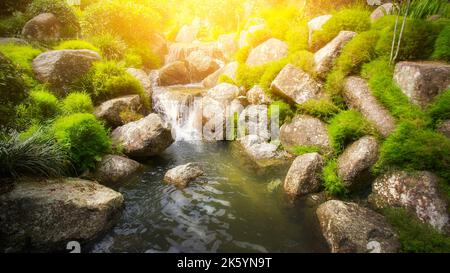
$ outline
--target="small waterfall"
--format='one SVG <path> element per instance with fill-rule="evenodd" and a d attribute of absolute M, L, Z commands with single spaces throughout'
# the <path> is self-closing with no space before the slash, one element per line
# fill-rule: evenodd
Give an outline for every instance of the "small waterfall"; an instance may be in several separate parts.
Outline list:
<path fill-rule="evenodd" d="M 164 121 L 171 125 L 173 138 L 177 141 L 195 141 L 202 140 L 202 101 L 201 97 L 195 95 L 188 86 L 183 87 L 174 87 L 168 88 L 158 87 L 154 89 L 153 99 L 154 105 L 153 104 L 154 111 L 161 115 Z"/>

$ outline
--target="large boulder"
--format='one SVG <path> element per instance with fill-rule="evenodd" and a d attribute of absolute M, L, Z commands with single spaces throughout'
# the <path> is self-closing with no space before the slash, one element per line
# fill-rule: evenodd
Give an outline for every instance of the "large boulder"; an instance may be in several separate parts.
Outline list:
<path fill-rule="evenodd" d="M 162 86 L 166 86 L 182 84 L 187 84 L 191 82 L 190 77 L 189 69 L 187 64 L 183 61 L 176 61 L 166 65 L 160 69 L 159 74 L 159 84 Z"/>
<path fill-rule="evenodd" d="M 129 123 L 116 129 L 112 133 L 112 139 L 114 144 L 123 148 L 125 154 L 131 157 L 140 157 L 155 156 L 162 152 L 174 142 L 171 132 L 171 129 L 166 126 L 158 115 L 153 113 L 142 119 L 134 122 Z"/>
<path fill-rule="evenodd" d="M 170 184 L 172 184 L 176 186 L 181 188 L 185 188 L 189 183 L 198 177 L 203 175 L 204 173 L 202 169 L 197 165 L 192 163 L 189 163 L 184 165 L 178 166 L 174 168 L 167 171 L 164 177 L 164 181 Z"/>
<path fill-rule="evenodd" d="M 240 88 L 232 84 L 226 83 L 222 83 L 210 89 L 206 92 L 206 96 L 215 100 L 219 102 L 223 105 L 227 105 L 230 103 L 239 96 L 240 92 Z"/>
<path fill-rule="evenodd" d="M 233 81 L 236 81 L 236 74 L 238 66 L 238 62 L 232 62 L 227 64 L 213 73 L 211 74 L 202 81 L 202 85 L 206 88 L 211 88 L 217 85 L 220 77 L 223 75 L 227 77 Z"/>
<path fill-rule="evenodd" d="M 421 220 L 442 231 L 449 231 L 449 223 L 448 204 L 439 191 L 438 187 L 438 177 L 431 173 L 425 171 L 414 173 L 409 173 L 402 171 L 396 171 L 387 173 L 377 178 L 373 185 L 372 193 L 369 197 L 369 201 L 378 208 L 393 207 L 401 207 L 406 209 L 415 214 Z"/>
<path fill-rule="evenodd" d="M 192 82 L 199 82 L 216 71 L 220 68 L 220 63 L 215 59 L 207 55 L 202 51 L 198 50 L 193 52 L 188 56 L 186 60 L 188 63 L 191 81 Z"/>
<path fill-rule="evenodd" d="M 277 145 L 273 143 L 269 143 L 264 137 L 256 135 L 248 135 L 239 139 L 238 140 L 238 144 L 245 155 L 249 158 L 259 167 L 263 168 L 273 166 L 281 165 L 286 163 L 291 157 L 288 153 L 279 150 Z"/>
<path fill-rule="evenodd" d="M 61 37 L 61 31 L 62 27 L 61 23 L 55 15 L 51 13 L 45 13 L 38 15 L 30 20 L 26 23 L 22 30 L 22 36 L 27 39 L 40 42 L 48 42 L 55 41 Z"/>
<path fill-rule="evenodd" d="M 138 115 L 144 115 L 146 111 L 142 103 L 139 95 L 130 95 L 128 96 L 121 97 L 103 102 L 102 104 L 95 108 L 94 113 L 96 117 L 104 121 L 105 121 L 106 125 L 112 128 L 124 125 L 125 121 L 123 120 L 122 113 L 125 111 L 129 111 L 134 113 Z"/>
<path fill-rule="evenodd" d="M 288 172 L 284 182 L 284 191 L 290 195 L 301 196 L 316 192 L 320 189 L 321 183 L 320 176 L 324 163 L 324 161 L 321 155 L 317 153 L 310 153 L 297 157 L 293 162 Z"/>
<path fill-rule="evenodd" d="M 304 103 L 311 99 L 315 99 L 319 98 L 323 96 L 322 87 L 320 83 L 315 80 L 309 74 L 298 68 L 288 63 L 281 71 L 274 80 L 271 85 L 271 89 L 276 93 L 298 104 Z"/>
<path fill-rule="evenodd" d="M 315 53 L 314 57 L 315 67 L 314 65 L 315 72 L 320 78 L 325 78 L 327 74 L 333 67 L 335 61 L 340 54 L 342 50 L 349 41 L 353 39 L 357 34 L 356 32 L 348 31 L 341 31 L 333 40 Z"/>
<path fill-rule="evenodd" d="M 361 206 L 355 203 L 344 202 L 336 200 L 331 200 L 322 204 L 317 208 L 316 212 L 321 228 L 323 234 L 330 248 L 331 252 L 336 253 L 390 253 L 397 252 L 400 247 L 397 237 L 393 229 L 382 215 Z"/>
<path fill-rule="evenodd" d="M 65 89 L 72 83 L 87 73 L 92 66 L 93 63 L 102 59 L 99 54 L 93 51 L 87 50 L 56 50 L 43 53 L 36 57 L 32 63 L 33 70 L 37 79 L 43 83 L 47 83 L 58 89 Z"/>
<path fill-rule="evenodd" d="M 140 69 L 133 68 L 129 68 L 126 70 L 128 74 L 129 74 L 138 80 L 141 84 L 144 89 L 150 98 L 152 95 L 152 83 L 149 76 L 144 70 Z"/>
<path fill-rule="evenodd" d="M 420 106 L 424 107 L 432 101 L 434 97 L 449 88 L 450 84 L 450 64 L 435 62 L 401 62 L 396 64 L 394 75 L 394 79 L 402 90 L 405 95 L 409 98 L 411 102 Z"/>
<path fill-rule="evenodd" d="M 366 81 L 361 78 L 352 76 L 344 80 L 344 90 L 343 94 L 346 102 L 350 107 L 360 111 L 365 118 L 374 124 L 380 133 L 386 138 L 395 128 L 395 120 L 389 112 L 389 111 L 382 106 L 372 94 Z"/>
<path fill-rule="evenodd" d="M 296 146 L 311 146 L 320 148 L 327 152 L 330 148 L 330 142 L 325 123 L 318 119 L 310 116 L 304 115 L 298 115 L 289 123 L 284 124 L 280 129 L 280 139 L 282 144 L 285 149 L 289 151 L 293 151 Z"/>
<path fill-rule="evenodd" d="M 97 181 L 103 184 L 111 184 L 119 182 L 123 182 L 137 172 L 142 168 L 141 164 L 135 161 L 122 156 L 114 155 L 107 155 L 99 162 L 95 171 L 92 176 Z"/>
<path fill-rule="evenodd" d="M 312 44 L 312 39 L 314 32 L 315 32 L 322 29 L 323 25 L 327 22 L 332 18 L 332 15 L 324 15 L 314 18 L 308 22 L 309 36 L 309 40 L 308 40 L 310 47 Z"/>
<path fill-rule="evenodd" d="M 260 86 L 256 85 L 247 92 L 247 96 L 248 100 L 249 103 L 255 105 L 269 105 L 272 101 L 271 99 L 264 91 Z"/>
<path fill-rule="evenodd" d="M 210 43 L 204 43 L 196 42 L 188 44 L 182 43 L 171 43 L 168 49 L 168 53 L 165 58 L 165 65 L 177 61 L 185 61 L 190 54 L 195 51 L 202 51 L 206 55 L 214 59 L 224 60 L 225 58 L 222 52 L 218 47 L 217 43 L 214 42 Z"/>
<path fill-rule="evenodd" d="M 288 45 L 284 42 L 274 38 L 272 38 L 252 49 L 245 63 L 251 66 L 256 66 L 265 64 L 270 62 L 279 60 L 287 56 L 288 52 Z"/>
<path fill-rule="evenodd" d="M 91 241 L 110 229 L 120 217 L 124 201 L 123 196 L 119 193 L 94 182 L 72 178 L 42 181 L 33 179 L 18 182 L 10 192 L 0 195 L 0 249 L 7 252 L 26 251 L 39 251 L 64 250 L 68 242 L 74 240 L 83 243 Z"/>
<path fill-rule="evenodd" d="M 376 8 L 372 13 L 370 17 L 372 21 L 373 22 L 384 16 L 393 14 L 395 12 L 396 8 L 396 6 L 392 3 L 385 3 Z"/>
<path fill-rule="evenodd" d="M 337 172 L 339 176 L 343 181 L 343 183 L 346 187 L 351 189 L 364 184 L 369 181 L 370 175 L 370 169 L 376 162 L 378 160 L 379 144 L 376 138 L 371 136 L 365 136 L 352 144 L 344 150 L 343 154 L 338 159 L 338 163 Z"/>
<path fill-rule="evenodd" d="M 450 120 L 447 120 L 443 122 L 439 125 L 438 129 L 438 133 L 439 132 L 443 134 L 447 137 L 450 138 Z"/>

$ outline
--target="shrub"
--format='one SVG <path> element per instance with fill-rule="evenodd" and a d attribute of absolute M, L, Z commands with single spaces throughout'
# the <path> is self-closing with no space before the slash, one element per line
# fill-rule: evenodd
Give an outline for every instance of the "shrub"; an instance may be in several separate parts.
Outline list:
<path fill-rule="evenodd" d="M 129 52 L 125 54 L 125 55 L 123 58 L 123 63 L 125 67 L 141 68 L 144 64 L 142 59 L 140 55 L 133 53 Z"/>
<path fill-rule="evenodd" d="M 401 252 L 412 253 L 446 253 L 450 252 L 450 237 L 446 236 L 427 224 L 423 223 L 410 213 L 403 209 L 397 208 L 392 208 L 390 209 L 384 209 L 383 213 L 391 224 L 398 235 L 401 246 Z"/>
<path fill-rule="evenodd" d="M 431 22 L 421 20 L 407 19 L 406 22 L 404 31 L 398 56 L 396 60 L 398 61 L 405 60 L 428 59 L 433 52 L 436 39 L 441 28 Z M 394 31 L 394 24 L 389 27 L 385 27 L 380 33 L 380 38 L 377 43 L 376 47 L 376 51 L 379 56 L 390 56 Z M 425 32 L 428 35 L 424 35 Z"/>
<path fill-rule="evenodd" d="M 425 19 L 430 16 L 435 15 L 449 16 L 450 12 L 450 7 L 447 0 L 423 0 L 419 1 L 412 1 L 409 10 L 408 17 L 419 19 Z M 403 12 L 406 8 L 406 5 L 402 5 Z"/>
<path fill-rule="evenodd" d="M 277 109 L 278 111 L 280 124 L 283 124 L 290 121 L 294 115 L 294 113 L 290 105 L 282 100 L 278 100 L 271 103 L 268 110 L 269 119 L 271 119 L 273 111 Z"/>
<path fill-rule="evenodd" d="M 99 49 L 103 57 L 109 60 L 121 60 L 124 56 L 127 50 L 127 46 L 123 40 L 108 33 L 95 36 L 90 39 L 93 45 Z"/>
<path fill-rule="evenodd" d="M 378 136 L 375 128 L 358 112 L 354 110 L 346 110 L 348 111 L 343 111 L 336 115 L 330 122 L 328 129 L 332 147 L 338 155 L 346 146 L 352 142 L 357 140 L 362 137 L 366 135 L 373 135 Z"/>
<path fill-rule="evenodd" d="M 347 191 L 345 187 L 342 179 L 338 176 L 337 171 L 337 161 L 336 159 L 332 159 L 328 161 L 323 169 L 322 174 L 322 179 L 324 183 L 325 191 L 330 194 L 333 195 L 337 196 L 345 194 Z"/>
<path fill-rule="evenodd" d="M 434 51 L 432 55 L 432 58 L 436 60 L 441 60 L 445 61 L 450 62 L 450 25 L 447 25 L 441 32 L 436 40 L 434 48 Z"/>
<path fill-rule="evenodd" d="M 0 3 L 0 16 L 10 15 L 17 11 L 23 11 L 26 7 L 31 1 L 32 0 L 2 0 Z"/>
<path fill-rule="evenodd" d="M 34 176 L 55 177 L 62 176 L 66 174 L 70 166 L 68 158 L 63 148 L 59 145 L 41 129 L 37 129 L 28 137 L 23 137 L 16 132 L 0 134 L 0 176 L 5 177 Z"/>
<path fill-rule="evenodd" d="M 302 113 L 307 114 L 321 119 L 327 121 L 335 116 L 340 110 L 339 108 L 328 99 L 322 99 L 318 100 L 310 100 L 302 104 L 297 105 L 297 108 L 301 114 Z"/>
<path fill-rule="evenodd" d="M 29 109 L 31 117 L 40 121 L 44 121 L 56 117 L 60 113 L 59 102 L 55 95 L 48 91 L 47 91 L 45 87 L 39 87 L 30 92 L 30 104 Z"/>
<path fill-rule="evenodd" d="M 73 37 L 79 32 L 80 28 L 79 22 L 77 17 L 71 7 L 63 0 L 33 0 L 31 4 L 27 7 L 26 12 L 27 20 L 28 20 L 42 13 L 52 13 L 56 16 L 63 26 L 62 33 L 63 37 Z"/>
<path fill-rule="evenodd" d="M 370 17 L 370 11 L 362 9 L 344 9 L 332 15 L 334 16 L 324 24 L 321 30 L 317 31 L 313 34 L 312 44 L 313 50 L 318 50 L 324 46 L 339 34 L 340 31 L 345 30 L 350 31 L 361 32 L 369 30 L 371 26 Z"/>
<path fill-rule="evenodd" d="M 13 121 L 14 111 L 15 106 L 21 102 L 25 99 L 27 95 L 27 91 L 25 83 L 21 76 L 21 75 L 16 66 L 5 56 L 0 52 L 0 97 L 2 98 L 0 101 L 0 126 L 8 124 Z"/>
<path fill-rule="evenodd" d="M 111 142 L 105 129 L 101 123 L 91 114 L 81 113 L 80 113 L 58 118 L 53 125 L 53 129 L 54 135 L 58 143 L 64 147 L 68 153 L 77 171 L 80 173 L 88 169 L 94 168 L 97 162 L 100 161 L 102 156 L 110 150 L 111 146 Z"/>
<path fill-rule="evenodd" d="M 14 12 L 11 16 L 3 18 L 0 18 L 0 36 L 3 37 L 11 37 L 19 35 L 21 33 L 22 29 L 26 22 L 23 13 L 19 12 Z"/>
<path fill-rule="evenodd" d="M 433 125 L 436 125 L 443 121 L 450 119 L 450 89 L 447 90 L 436 97 L 435 97 L 432 104 L 428 105 L 427 112 L 431 119 L 433 123 Z"/>
<path fill-rule="evenodd" d="M 93 104 L 91 99 L 89 95 L 85 93 L 79 92 L 74 92 L 70 94 L 62 101 L 62 110 L 65 115 L 69 115 L 77 113 L 92 113 L 94 110 Z"/>
<path fill-rule="evenodd" d="M 62 42 L 57 46 L 53 49 L 60 50 L 71 49 L 75 50 L 82 49 L 91 50 L 96 52 L 101 53 L 99 49 L 88 42 L 80 40 L 67 40 L 69 41 L 64 41 Z"/>
<path fill-rule="evenodd" d="M 26 73 L 29 75 L 33 75 L 32 67 L 31 63 L 35 57 L 42 53 L 42 51 L 33 47 L 29 45 L 4 44 L 3 44 L 0 44 L 0 52 L 4 54 L 8 58 L 15 64 L 16 64 L 21 71 Z"/>
<path fill-rule="evenodd" d="M 380 157 L 374 168 L 375 171 L 380 172 L 384 171 L 390 168 L 397 168 L 407 170 L 426 170 L 433 171 L 448 181 L 450 181 L 450 140 L 444 136 L 429 129 L 423 129 L 419 126 L 411 122 L 403 122 L 398 125 L 396 129 L 386 140 L 382 145 L 380 149 Z"/>
<path fill-rule="evenodd" d="M 154 69 L 159 68 L 163 64 L 163 60 L 156 54 L 153 51 L 149 46 L 135 46 L 130 49 L 131 53 L 136 55 L 140 57 L 143 66 L 148 69 Z"/>

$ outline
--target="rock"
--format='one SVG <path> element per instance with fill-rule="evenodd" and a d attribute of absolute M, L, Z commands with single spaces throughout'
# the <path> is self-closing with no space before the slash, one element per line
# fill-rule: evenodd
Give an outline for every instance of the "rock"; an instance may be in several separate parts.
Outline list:
<path fill-rule="evenodd" d="M 221 76 L 223 75 L 234 81 L 236 81 L 236 72 L 238 67 L 238 63 L 236 62 L 231 62 L 218 70 L 207 77 L 202 81 L 202 85 L 206 88 L 211 88 L 217 85 L 220 77 Z"/>
<path fill-rule="evenodd" d="M 119 182 L 124 182 L 126 178 L 128 178 L 137 172 L 142 168 L 141 164 L 133 160 L 129 159 L 125 157 L 114 155 L 106 155 L 98 165 L 94 173 L 93 174 L 93 178 L 97 181 L 103 184 L 111 184 Z"/>
<path fill-rule="evenodd" d="M 365 136 L 352 144 L 347 148 L 344 151 L 338 158 L 338 164 L 337 173 L 342 180 L 345 187 L 350 189 L 355 188 L 361 184 L 369 181 L 370 175 L 370 169 L 376 162 L 378 160 L 379 144 L 376 138 L 371 136 Z"/>
<path fill-rule="evenodd" d="M 238 139 L 238 144 L 247 157 L 251 159 L 256 165 L 262 168 L 273 166 L 281 165 L 287 163 L 285 162 L 291 158 L 289 154 L 284 151 L 279 151 L 278 146 L 272 143 L 268 143 L 265 138 L 257 135 L 248 135 Z"/>
<path fill-rule="evenodd" d="M 340 54 L 342 50 L 348 42 L 352 40 L 357 34 L 356 32 L 348 31 L 341 31 L 334 39 L 322 48 L 316 52 L 314 56 L 315 66 L 314 68 L 317 75 L 322 78 L 325 78 L 327 74 L 333 67 L 335 61 Z"/>
<path fill-rule="evenodd" d="M 284 124 L 280 129 L 280 139 L 282 144 L 285 149 L 292 152 L 296 146 L 310 146 L 319 147 L 326 151 L 330 150 L 330 141 L 328 135 L 326 126 L 323 122 L 316 118 L 310 116 L 304 115 L 298 115 L 289 123 Z"/>
<path fill-rule="evenodd" d="M 317 153 L 310 153 L 297 157 L 293 162 L 288 172 L 284 182 L 284 188 L 285 192 L 291 195 L 303 196 L 304 195 L 316 192 L 320 189 L 321 183 L 320 176 L 324 163 L 323 158 Z"/>
<path fill-rule="evenodd" d="M 175 61 L 177 62 L 170 63 L 166 65 L 160 69 L 159 78 L 159 84 L 162 86 L 167 86 L 181 84 L 186 84 L 190 83 L 190 76 L 188 67 L 186 63 L 182 61 Z"/>
<path fill-rule="evenodd" d="M 189 26 L 185 25 L 180 29 L 176 37 L 175 42 L 184 43 L 191 43 L 197 39 L 197 35 L 200 29 L 199 30 L 199 26 L 193 24 Z"/>
<path fill-rule="evenodd" d="M 271 89 L 278 94 L 298 104 L 304 103 L 311 99 L 315 99 L 319 98 L 323 95 L 322 88 L 321 84 L 316 81 L 307 73 L 302 70 L 297 68 L 291 64 L 287 64 L 281 71 L 274 80 L 271 85 Z"/>
<path fill-rule="evenodd" d="M 141 84 L 144 89 L 150 98 L 152 95 L 152 83 L 148 74 L 143 70 L 141 69 L 129 68 L 125 71 L 127 71 L 127 73 L 136 78 Z"/>
<path fill-rule="evenodd" d="M 220 35 L 218 38 L 218 46 L 219 50 L 221 50 L 223 54 L 228 60 L 232 60 L 238 49 L 238 43 L 237 39 L 236 34 L 232 33 L 233 34 L 228 34 Z"/>
<path fill-rule="evenodd" d="M 195 51 L 202 51 L 205 55 L 210 57 L 214 59 L 225 60 L 222 51 L 218 47 L 217 43 L 207 43 L 196 42 L 187 44 L 183 43 L 174 43 L 170 44 L 168 49 L 168 53 L 165 58 L 165 65 L 177 61 L 185 61 L 190 54 Z"/>
<path fill-rule="evenodd" d="M 192 163 L 188 163 L 188 164 L 175 167 L 175 168 L 171 169 L 165 174 L 164 179 L 165 182 L 169 183 L 181 188 L 185 188 L 191 181 L 204 174 L 203 170 L 198 166 Z"/>
<path fill-rule="evenodd" d="M 220 65 L 218 61 L 203 53 L 203 51 L 194 51 L 188 56 L 186 60 L 188 63 L 191 78 L 190 82 L 199 82 L 219 69 Z"/>
<path fill-rule="evenodd" d="M 330 19 L 332 18 L 332 15 L 322 15 L 324 16 L 320 16 L 313 19 L 308 22 L 309 34 L 309 38 L 308 42 L 310 47 L 312 44 L 312 39 L 314 32 L 318 31 L 318 30 L 322 29 L 323 25 Z"/>
<path fill-rule="evenodd" d="M 306 205 L 310 207 L 314 207 L 316 208 L 320 205 L 324 203 L 330 199 L 327 194 L 326 192 L 318 192 L 320 193 L 316 193 L 308 194 L 305 198 Z"/>
<path fill-rule="evenodd" d="M 271 104 L 272 100 L 270 98 L 264 91 L 260 86 L 257 85 L 255 86 L 247 92 L 247 97 L 250 104 L 257 105 L 267 105 Z"/>
<path fill-rule="evenodd" d="M 395 12 L 396 8 L 394 4 L 392 3 L 387 3 L 380 5 L 378 8 L 373 11 L 370 17 L 371 17 L 372 22 L 373 22 L 384 16 L 393 14 Z"/>
<path fill-rule="evenodd" d="M 124 153 L 132 158 L 137 157 L 144 157 L 157 155 L 162 152 L 174 142 L 171 132 L 171 129 L 166 126 L 157 114 L 151 114 L 146 117 L 138 121 L 129 123 L 116 129 L 112 133 L 112 140 L 114 144 L 123 147 Z"/>
<path fill-rule="evenodd" d="M 429 224 L 442 231 L 449 231 L 449 222 L 448 205 L 446 201 L 440 194 L 438 188 L 438 177 L 431 173 L 424 171 L 410 174 L 403 171 L 397 171 L 388 173 L 377 178 L 373 184 L 372 193 L 369 197 L 369 201 L 378 208 L 393 207 L 401 207 L 406 209 L 413 213 L 422 221 Z"/>
<path fill-rule="evenodd" d="M 55 15 L 51 13 L 45 13 L 38 15 L 30 20 L 26 23 L 22 30 L 22 36 L 27 39 L 40 42 L 49 42 L 54 41 L 61 38 L 61 31 L 62 27 L 61 23 Z"/>
<path fill-rule="evenodd" d="M 255 66 L 262 65 L 270 62 L 279 60 L 287 56 L 288 52 L 288 45 L 284 42 L 274 38 L 272 38 L 257 46 L 256 48 L 252 49 L 246 61 L 246 65 Z"/>
<path fill-rule="evenodd" d="M 330 200 L 320 205 L 316 211 L 317 216 L 319 220 L 322 232 L 329 246 L 332 253 L 390 253 L 397 252 L 400 247 L 397 237 L 393 229 L 382 215 L 361 206 L 355 203 L 344 202 L 336 200 Z"/>
<path fill-rule="evenodd" d="M 449 138 L 450 138 L 450 120 L 447 120 L 440 124 L 440 126 L 438 128 L 438 132 L 442 133 L 443 134 Z"/>
<path fill-rule="evenodd" d="M 67 243 L 74 240 L 83 244 L 92 240 L 112 228 L 120 217 L 124 201 L 123 196 L 119 193 L 94 182 L 72 178 L 41 181 L 36 179 L 20 181 L 15 186 L 13 190 L 0 196 L 0 246 L 0 250 L 8 252 L 33 251 L 61 251 L 65 249 Z"/>
<path fill-rule="evenodd" d="M 395 128 L 395 119 L 391 115 L 388 110 L 383 107 L 372 94 L 367 83 L 364 79 L 357 77 L 348 77 L 344 82 L 344 90 L 343 94 L 347 104 L 351 107 L 361 112 L 366 119 L 373 123 L 380 133 L 386 138 Z"/>
<path fill-rule="evenodd" d="M 35 58 L 32 63 L 33 70 L 37 79 L 43 83 L 48 83 L 53 87 L 60 89 L 65 89 L 72 83 L 87 73 L 92 66 L 93 62 L 100 61 L 101 59 L 100 55 L 94 51 L 86 50 L 56 50 L 43 53 Z"/>
<path fill-rule="evenodd" d="M 206 96 L 207 96 L 219 102 L 223 105 L 227 105 L 229 104 L 235 99 L 239 96 L 240 91 L 238 87 L 232 84 L 226 83 L 222 83 L 212 88 L 207 91 Z"/>
<path fill-rule="evenodd" d="M 256 20 L 259 21 L 254 23 L 256 24 L 251 26 L 246 30 L 241 31 L 238 44 L 239 48 L 241 48 L 249 45 L 248 37 L 259 31 L 262 31 L 266 29 L 266 25 L 264 19 L 259 18 L 259 19 Z"/>
<path fill-rule="evenodd" d="M 394 75 L 394 79 L 402 90 L 405 95 L 409 98 L 411 102 L 420 106 L 424 107 L 432 101 L 434 97 L 450 87 L 450 64 L 435 62 L 400 62 L 396 64 Z"/>
<path fill-rule="evenodd" d="M 28 45 L 28 42 L 26 40 L 18 38 L 8 37 L 4 37 L 6 38 L 0 38 L 0 45 L 5 44 L 25 45 Z"/>
<path fill-rule="evenodd" d="M 141 102 L 139 95 L 130 95 L 128 96 L 121 97 L 103 102 L 100 106 L 96 107 L 94 113 L 96 117 L 104 121 L 109 127 L 114 128 L 121 126 L 125 124 L 120 114 L 124 111 L 130 111 L 137 114 L 145 115 L 145 109 Z"/>

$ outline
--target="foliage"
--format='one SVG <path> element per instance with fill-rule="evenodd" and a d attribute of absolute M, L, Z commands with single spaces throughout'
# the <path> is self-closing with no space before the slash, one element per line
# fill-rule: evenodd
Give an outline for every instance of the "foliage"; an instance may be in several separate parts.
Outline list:
<path fill-rule="evenodd" d="M 119 60 L 123 58 L 127 50 L 127 46 L 123 40 L 109 33 L 104 33 L 91 37 L 90 40 L 95 47 L 99 49 L 103 57 L 109 60 Z"/>
<path fill-rule="evenodd" d="M 3 37 L 13 37 L 18 35 L 21 33 L 22 29 L 26 22 L 24 15 L 20 12 L 14 12 L 13 14 L 9 16 L 4 18 L 0 18 L 0 36 Z"/>
<path fill-rule="evenodd" d="M 325 190 L 328 194 L 336 196 L 344 195 L 347 191 L 345 187 L 342 179 L 338 176 L 337 171 L 337 160 L 335 159 L 330 159 L 332 160 L 328 160 L 328 161 L 323 169 L 322 174 L 322 179 L 324 183 Z"/>
<path fill-rule="evenodd" d="M 163 60 L 156 54 L 153 51 L 149 46 L 135 46 L 130 49 L 130 53 L 139 56 L 141 62 L 144 67 L 148 69 L 154 69 L 159 68 L 163 64 Z"/>
<path fill-rule="evenodd" d="M 41 86 L 36 88 L 30 92 L 30 104 L 28 110 L 30 115 L 32 119 L 36 119 L 42 121 L 48 120 L 56 117 L 60 112 L 59 102 L 55 95 L 54 95 L 45 88 L 45 87 Z"/>
<path fill-rule="evenodd" d="M 142 57 L 140 55 L 130 52 L 129 52 L 124 55 L 122 62 L 123 63 L 125 67 L 140 68 L 144 65 Z"/>
<path fill-rule="evenodd" d="M 447 25 L 440 33 L 438 37 L 435 42 L 434 51 L 432 55 L 432 58 L 436 60 L 441 60 L 445 61 L 450 62 L 450 25 Z"/>
<path fill-rule="evenodd" d="M 360 113 L 354 110 L 349 110 L 341 112 L 331 119 L 328 127 L 328 131 L 330 138 L 332 147 L 338 155 L 346 146 L 352 142 L 357 140 L 362 137 L 366 135 L 378 135 L 373 125 L 366 120 L 364 118 Z"/>
<path fill-rule="evenodd" d="M 427 109 L 427 113 L 430 117 L 433 123 L 433 125 L 436 125 L 443 121 L 450 119 L 450 89 L 449 89 L 434 98 L 433 102 L 429 105 Z"/>
<path fill-rule="evenodd" d="M 69 41 L 64 41 L 54 48 L 56 50 L 63 50 L 68 49 L 77 50 L 82 49 L 91 50 L 100 53 L 100 50 L 96 47 L 94 46 L 90 43 L 85 41 L 79 40 L 67 40 Z"/>
<path fill-rule="evenodd" d="M 31 1 L 32 0 L 2 0 L 0 3 L 0 16 L 7 16 L 12 14 L 17 11 L 24 11 L 24 10 L 26 7 Z"/>
<path fill-rule="evenodd" d="M 26 16 L 28 20 L 40 14 L 45 13 L 52 13 L 56 16 L 63 26 L 62 33 L 64 37 L 73 37 L 79 32 L 80 28 L 79 22 L 77 17 L 72 9 L 65 0 L 33 0 L 26 10 Z"/>
<path fill-rule="evenodd" d="M 316 16 L 321 15 L 332 12 L 332 11 L 358 6 L 362 6 L 366 4 L 366 0 L 336 0 L 332 1 L 326 0 L 306 0 L 306 11 L 308 15 L 312 16 Z"/>
<path fill-rule="evenodd" d="M 43 52 L 42 51 L 33 47 L 30 45 L 3 44 L 2 44 L 0 44 L 0 52 L 10 59 L 14 64 L 16 64 L 21 71 L 31 75 L 33 74 L 31 64 L 34 58 Z"/>
<path fill-rule="evenodd" d="M 249 46 L 245 46 L 241 48 L 236 52 L 235 57 L 236 61 L 240 64 L 245 64 L 252 48 Z"/>
<path fill-rule="evenodd" d="M 443 234 L 427 224 L 422 222 L 410 213 L 403 209 L 397 208 L 392 208 L 388 209 L 384 209 L 383 213 L 396 231 L 399 237 L 399 240 L 401 244 L 401 252 L 412 253 L 446 253 L 450 252 L 450 237 Z"/>
<path fill-rule="evenodd" d="M 54 135 L 58 143 L 63 146 L 68 153 L 77 171 L 80 173 L 88 169 L 94 168 L 97 162 L 101 160 L 102 156 L 110 150 L 111 146 L 111 142 L 103 125 L 91 114 L 79 113 L 59 118 L 56 120 L 52 127 Z"/>
<path fill-rule="evenodd" d="M 271 31 L 265 28 L 263 29 L 259 29 L 255 31 L 248 34 L 247 38 L 247 42 L 249 46 L 254 48 L 255 47 L 261 44 L 272 37 Z"/>
<path fill-rule="evenodd" d="M 321 30 L 316 31 L 313 35 L 312 46 L 313 50 L 318 50 L 324 46 L 339 34 L 340 31 L 345 30 L 350 31 L 361 32 L 369 30 L 371 26 L 370 17 L 370 11 L 363 9 L 344 9 L 332 15 L 334 16 L 324 24 Z"/>
<path fill-rule="evenodd" d="M 328 99 L 324 98 L 323 99 L 315 100 L 309 100 L 306 102 L 302 104 L 296 105 L 299 112 L 313 116 L 323 120 L 327 121 L 335 116 L 340 110 L 335 104 Z"/>
<path fill-rule="evenodd" d="M 24 138 L 18 132 L 4 133 L 0 133 L 0 176 L 5 177 L 33 176 L 56 177 L 62 176 L 66 174 L 70 166 L 68 158 L 63 148 L 59 145 L 40 128 L 33 132 L 29 137 Z"/>
<path fill-rule="evenodd" d="M 258 84 L 265 92 L 269 92 L 271 84 L 273 81 L 277 76 L 282 69 L 286 66 L 287 62 L 287 60 L 282 60 L 274 62 L 264 65 L 263 72 L 259 79 L 259 81 L 255 84 Z"/>
<path fill-rule="evenodd" d="M 299 156 L 310 153 L 318 153 L 322 151 L 322 148 L 318 146 L 307 146 L 297 145 L 296 147 L 295 145 L 292 149 L 293 154 Z"/>
<path fill-rule="evenodd" d="M 375 171 L 380 172 L 395 167 L 406 170 L 426 170 L 433 171 L 448 181 L 450 181 L 450 140 L 444 136 L 429 129 L 424 129 L 417 125 L 411 122 L 403 122 L 398 124 L 396 129 L 386 140 L 382 145 L 380 149 L 380 156 L 378 161 L 374 167 Z"/>
<path fill-rule="evenodd" d="M 290 121 L 294 115 L 294 112 L 289 104 L 281 100 L 277 100 L 277 101 L 272 102 L 268 110 L 269 119 L 271 119 L 272 115 L 274 111 L 278 110 L 280 125 Z"/>
<path fill-rule="evenodd" d="M 408 13 L 408 17 L 418 19 L 425 19 L 433 15 L 440 15 L 445 17 L 450 15 L 450 7 L 447 0 L 423 0 L 419 1 L 411 1 Z M 401 5 L 402 14 L 404 14 L 407 8 L 406 3 L 403 3 L 402 7 Z"/>
<path fill-rule="evenodd" d="M 62 111 L 65 115 L 69 115 L 77 113 L 91 113 L 94 111 L 94 107 L 91 99 L 89 95 L 85 93 L 81 92 L 71 92 L 62 102 Z"/>
<path fill-rule="evenodd" d="M 240 63 L 242 64 L 239 64 L 236 73 L 236 83 L 240 86 L 244 87 L 247 90 L 251 89 L 253 86 L 258 84 L 261 78 L 265 72 L 268 66 L 269 65 L 254 66 L 250 66 L 244 63 Z"/>
<path fill-rule="evenodd" d="M 137 121 L 143 118 L 144 116 L 141 114 L 131 110 L 127 109 L 119 113 L 119 115 L 124 124 L 126 124 L 132 122 Z"/>

